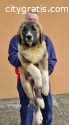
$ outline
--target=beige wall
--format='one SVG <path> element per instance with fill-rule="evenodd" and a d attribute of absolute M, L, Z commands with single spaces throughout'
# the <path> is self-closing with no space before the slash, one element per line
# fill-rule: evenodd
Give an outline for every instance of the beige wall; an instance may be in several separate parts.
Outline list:
<path fill-rule="evenodd" d="M 35 0 L 34 2 L 31 0 L 17 0 L 19 1 L 13 0 L 0 0 L 0 98 L 7 98 L 18 97 L 18 93 L 16 89 L 17 84 L 16 81 L 16 76 L 14 72 L 14 67 L 11 65 L 9 63 L 7 59 L 8 55 L 8 50 L 9 42 L 12 37 L 12 36 L 16 34 L 19 26 L 22 21 L 24 18 L 24 14 L 21 13 L 21 11 L 18 15 L 17 12 L 5 12 L 5 8 L 8 7 L 10 7 L 10 5 L 17 7 L 21 7 L 25 6 L 26 7 L 31 6 L 29 7 L 39 6 L 39 8 L 42 4 L 42 8 L 44 6 L 48 7 L 46 8 L 48 9 L 53 6 L 54 7 L 58 7 L 65 6 L 69 8 L 69 0 L 38 0 L 40 1 Z M 53 42 L 55 49 L 57 57 L 58 62 L 57 63 L 54 71 L 50 78 L 52 95 L 53 94 L 60 94 L 69 93 L 69 11 L 68 13 L 66 12 L 59 13 L 55 12 L 39 12 L 40 21 L 43 27 L 43 29 L 44 33 L 48 35 L 51 39 Z"/>

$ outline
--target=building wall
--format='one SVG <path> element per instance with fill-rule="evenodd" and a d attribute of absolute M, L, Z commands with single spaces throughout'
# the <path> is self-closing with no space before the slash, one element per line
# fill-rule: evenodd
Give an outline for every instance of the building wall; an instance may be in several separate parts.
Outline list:
<path fill-rule="evenodd" d="M 44 33 L 49 36 L 52 41 L 56 52 L 57 60 L 58 60 L 56 65 L 54 71 L 50 77 L 51 89 L 52 94 L 62 94 L 69 93 L 69 12 L 41 12 L 43 7 L 48 7 L 46 8 L 47 10 L 51 7 L 68 7 L 69 10 L 69 1 L 67 0 L 50 0 L 42 0 L 36 1 L 29 0 L 31 1 L 25 0 L 17 0 L 19 1 L 11 0 L 5 0 L 5 2 L 2 0 L 0 0 L 0 98 L 9 98 L 18 97 L 17 87 L 16 76 L 14 71 L 14 67 L 11 65 L 9 63 L 7 59 L 8 57 L 8 52 L 9 42 L 12 37 L 17 33 L 18 28 L 20 24 L 24 18 L 25 14 L 22 14 L 21 10 L 19 14 L 18 15 L 16 9 L 15 10 L 16 12 L 12 12 L 11 13 L 13 5 L 15 7 L 21 8 L 19 7 L 26 7 L 26 9 L 29 7 L 34 7 L 39 6 L 39 10 L 40 12 L 38 13 L 40 18 L 40 23 L 42 24 Z M 11 12 L 6 12 L 6 8 L 9 11 Z M 10 7 L 8 8 L 5 7 Z"/>

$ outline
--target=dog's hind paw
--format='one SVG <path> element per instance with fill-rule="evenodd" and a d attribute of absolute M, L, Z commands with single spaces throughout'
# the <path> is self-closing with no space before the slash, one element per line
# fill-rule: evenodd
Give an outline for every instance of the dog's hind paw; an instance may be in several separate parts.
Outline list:
<path fill-rule="evenodd" d="M 43 98 L 37 98 L 37 102 L 42 109 L 44 109 L 45 108 L 45 104 Z"/>
<path fill-rule="evenodd" d="M 37 124 L 41 124 L 43 120 L 42 114 L 40 110 L 40 108 L 35 115 L 36 121 Z"/>

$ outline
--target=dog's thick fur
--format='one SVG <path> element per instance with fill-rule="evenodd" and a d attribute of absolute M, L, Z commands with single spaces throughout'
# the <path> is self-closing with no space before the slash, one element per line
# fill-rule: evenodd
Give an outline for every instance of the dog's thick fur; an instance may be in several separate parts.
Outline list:
<path fill-rule="evenodd" d="M 17 69 L 19 69 L 20 75 L 21 83 L 25 92 L 27 96 L 30 100 L 30 104 L 33 104 L 35 108 L 36 121 L 38 125 L 39 124 L 42 123 L 43 118 L 42 117 L 41 110 L 40 112 L 40 107 L 42 108 L 46 107 L 45 106 L 43 99 L 41 95 L 41 91 L 45 96 L 48 95 L 49 91 L 49 84 L 48 67 L 48 55 L 45 41 L 43 39 L 42 28 L 40 24 L 35 21 L 29 21 L 27 20 L 23 22 L 20 26 L 17 34 L 18 38 L 18 43 L 19 41 L 18 48 L 18 57 L 21 63 L 21 66 Z M 29 26 L 30 27 L 34 26 L 33 27 L 32 32 L 31 31 L 34 40 L 32 41 L 30 40 L 28 41 L 27 38 L 25 40 L 24 35 L 25 35 L 26 38 L 26 33 L 25 33 L 27 29 L 28 28 L 29 28 L 28 30 L 30 30 Z M 32 76 L 33 80 L 32 80 L 30 84 L 30 82 L 27 78 L 29 77 L 27 76 Z M 28 31 L 27 35 L 28 34 L 29 34 L 30 31 Z M 27 28 L 24 27 L 27 26 Z M 31 38 L 29 37 L 28 39 L 29 39 Z M 34 29 L 35 27 L 35 31 Z M 35 37 L 34 35 L 35 33 Z M 23 33 L 24 31 L 24 34 Z"/>

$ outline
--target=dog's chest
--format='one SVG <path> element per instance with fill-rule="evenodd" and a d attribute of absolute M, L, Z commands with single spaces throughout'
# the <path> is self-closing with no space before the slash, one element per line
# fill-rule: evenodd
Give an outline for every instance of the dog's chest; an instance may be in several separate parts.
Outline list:
<path fill-rule="evenodd" d="M 33 48 L 35 49 L 31 48 L 30 49 L 24 50 L 23 49 L 22 54 L 24 57 L 25 58 L 30 61 L 34 64 L 38 62 L 43 58 L 44 52 L 43 48 Z"/>

